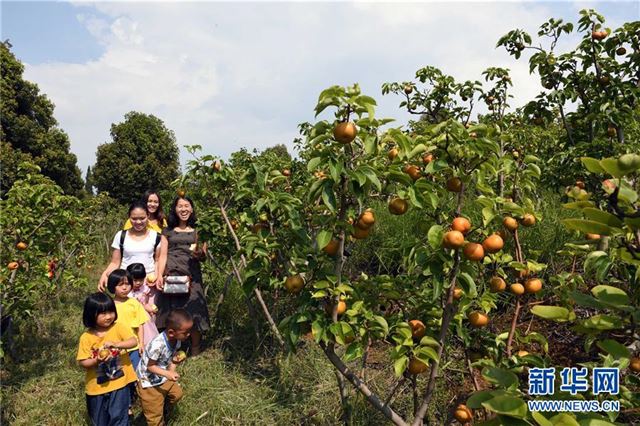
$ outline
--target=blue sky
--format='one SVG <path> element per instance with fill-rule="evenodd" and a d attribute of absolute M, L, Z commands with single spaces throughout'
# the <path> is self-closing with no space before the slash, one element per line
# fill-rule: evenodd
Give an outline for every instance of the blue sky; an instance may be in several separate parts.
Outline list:
<path fill-rule="evenodd" d="M 528 74 L 526 60 L 516 61 L 494 46 L 498 38 L 512 28 L 523 28 L 534 35 L 538 26 L 551 16 L 576 23 L 579 9 L 593 7 L 605 16 L 611 28 L 640 17 L 640 2 L 521 2 L 389 3 L 329 3 L 105 2 L 91 3 L 1 2 L 2 39 L 10 39 L 16 56 L 25 64 L 25 77 L 38 84 L 56 105 L 55 117 L 70 137 L 82 171 L 95 161 L 96 146 L 109 141 L 110 123 L 119 122 L 128 111 L 135 110 L 157 115 L 175 132 L 179 145 L 201 144 L 206 152 L 224 157 L 241 147 L 260 149 L 281 142 L 291 147 L 300 122 L 314 120 L 313 107 L 320 91 L 332 85 L 359 82 L 364 92 L 379 100 L 378 115 L 397 118 L 396 126 L 405 123 L 408 116 L 396 107 L 401 100 L 392 96 L 381 97 L 380 87 L 383 82 L 410 80 L 419 68 L 431 64 L 460 80 L 480 79 L 480 72 L 491 65 L 511 68 L 516 107 L 538 94 L 540 84 Z M 575 39 L 568 38 L 560 48 L 575 46 Z M 188 160 L 183 150 L 182 161 Z"/>
<path fill-rule="evenodd" d="M 2 39 L 10 38 L 14 46 L 14 52 L 22 61 L 35 65 L 42 63 L 56 61 L 76 63 L 81 63 L 99 58 L 104 49 L 77 18 L 77 14 L 83 9 L 90 9 L 61 2 L 28 2 L 2 1 Z"/>

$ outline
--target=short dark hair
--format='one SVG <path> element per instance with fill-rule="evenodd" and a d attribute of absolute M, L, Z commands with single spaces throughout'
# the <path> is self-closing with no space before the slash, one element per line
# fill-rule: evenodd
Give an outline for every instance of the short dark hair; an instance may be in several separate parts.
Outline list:
<path fill-rule="evenodd" d="M 97 315 L 105 312 L 114 312 L 116 316 L 114 322 L 117 320 L 117 311 L 113 299 L 107 294 L 99 292 L 95 292 L 87 297 L 84 304 L 83 315 L 83 322 L 84 326 L 90 329 L 94 329 L 96 326 Z"/>
<path fill-rule="evenodd" d="M 189 202 L 192 208 L 192 212 L 187 221 L 187 225 L 190 227 L 195 228 L 197 223 L 197 217 L 193 200 L 187 196 L 182 197 L 177 197 L 174 199 L 169 212 L 167 223 L 169 223 L 167 227 L 171 230 L 178 226 L 180 222 L 178 217 L 176 213 L 176 208 L 177 204 L 181 199 L 185 200 Z"/>
<path fill-rule="evenodd" d="M 148 213 L 146 201 L 140 200 L 134 200 L 130 205 L 128 211 L 128 216 L 130 216 L 132 211 L 139 208 L 140 209 L 144 210 L 147 214 L 148 216 Z"/>
<path fill-rule="evenodd" d="M 141 263 L 132 263 L 127 267 L 126 271 L 131 278 L 134 279 L 142 279 L 146 277 L 146 271 L 145 266 Z"/>
<path fill-rule="evenodd" d="M 132 279 L 129 275 L 126 270 L 122 269 L 116 269 L 109 274 L 107 284 L 107 288 L 110 293 L 115 293 L 115 289 L 118 284 L 125 278 L 129 284 L 132 284 Z"/>
<path fill-rule="evenodd" d="M 193 322 L 193 317 L 189 312 L 184 309 L 175 309 L 169 312 L 166 321 L 166 329 L 177 330 L 184 324 L 188 322 Z"/>

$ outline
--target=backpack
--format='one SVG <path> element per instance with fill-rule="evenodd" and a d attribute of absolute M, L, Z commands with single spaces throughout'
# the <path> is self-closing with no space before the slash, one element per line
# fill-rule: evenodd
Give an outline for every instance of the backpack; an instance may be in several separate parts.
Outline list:
<path fill-rule="evenodd" d="M 124 243 L 126 235 L 127 230 L 123 230 L 121 231 L 120 242 L 120 249 L 121 257 L 124 257 Z M 161 234 L 157 233 L 156 239 L 154 247 L 154 254 L 161 240 Z"/>

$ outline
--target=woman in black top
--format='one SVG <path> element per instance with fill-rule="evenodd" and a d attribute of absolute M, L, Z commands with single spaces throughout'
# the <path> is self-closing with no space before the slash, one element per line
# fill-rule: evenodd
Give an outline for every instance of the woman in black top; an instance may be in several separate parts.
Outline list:
<path fill-rule="evenodd" d="M 194 318 L 194 326 L 191 332 L 191 355 L 197 355 L 200 351 L 201 334 L 210 328 L 209 314 L 202 284 L 202 275 L 200 262 L 205 259 L 206 243 L 199 244 L 196 228 L 196 215 L 194 209 L 193 201 L 187 197 L 179 197 L 174 200 L 169 214 L 168 225 L 162 232 L 162 240 L 160 257 L 158 263 L 158 276 L 190 276 L 189 292 L 185 294 L 171 294 L 162 292 L 165 283 L 160 287 L 161 293 L 155 298 L 158 309 L 156 324 L 158 328 L 165 328 L 166 317 L 171 310 L 178 308 L 186 309 Z"/>

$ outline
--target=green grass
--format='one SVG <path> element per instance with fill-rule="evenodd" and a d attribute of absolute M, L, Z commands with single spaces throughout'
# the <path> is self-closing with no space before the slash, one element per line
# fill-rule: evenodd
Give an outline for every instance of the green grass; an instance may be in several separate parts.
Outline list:
<path fill-rule="evenodd" d="M 251 325 L 242 311 L 243 307 L 237 288 L 231 288 L 221 312 L 220 325 L 208 338 L 208 346 L 202 355 L 189 359 L 179 370 L 185 394 L 173 414 L 173 425 L 270 424 L 289 425 L 308 424 L 332 425 L 339 423 L 341 410 L 334 370 L 317 345 L 311 341 L 301 344 L 296 353 L 283 354 L 264 342 L 259 346 L 253 339 Z M 16 425 L 53 425 L 86 424 L 86 414 L 84 390 L 84 372 L 76 365 L 75 356 L 78 338 L 83 331 L 81 315 L 83 297 L 94 289 L 90 288 L 70 291 L 57 301 L 53 300 L 40 306 L 38 318 L 20 323 L 20 331 L 16 337 L 18 360 L 9 360 L 2 366 L 2 423 Z M 369 371 L 371 388 L 383 396 L 392 385 L 394 378 L 387 356 L 388 347 L 380 347 L 375 350 L 376 364 Z M 373 425 L 385 423 L 384 417 L 372 408 L 349 385 L 354 425 Z M 411 392 L 407 391 L 394 404 L 394 408 L 405 415 L 411 411 Z M 445 386 L 436 392 L 436 399 L 442 407 L 455 394 Z M 420 377 L 419 389 L 425 389 L 426 377 Z M 229 323 L 236 314 L 238 319 L 233 326 Z M 145 424 L 139 416 L 134 424 Z M 351 366 L 359 369 L 358 362 Z"/>
<path fill-rule="evenodd" d="M 312 406 L 325 406 L 327 399 L 337 399 L 335 379 L 330 374 L 331 370 L 319 360 L 302 359 L 301 355 L 294 355 L 284 358 L 280 355 L 270 360 L 263 358 L 263 354 L 246 351 L 244 360 L 229 344 L 229 336 L 213 336 L 212 345 L 201 356 L 190 359 L 180 369 L 185 395 L 174 414 L 173 419 L 176 424 L 250 424 L 298 424 Z M 20 333 L 16 338 L 18 359 L 8 361 L 3 367 L 2 400 L 2 421 L 7 424 L 22 425 L 45 424 L 49 425 L 85 423 L 86 410 L 84 399 L 84 372 L 76 365 L 75 358 L 78 337 L 82 333 L 81 308 L 84 295 L 93 289 L 78 291 L 49 306 L 38 319 L 20 324 Z M 296 377 L 315 382 L 308 386 L 293 385 Z M 332 418 L 325 423 L 334 423 Z"/>

